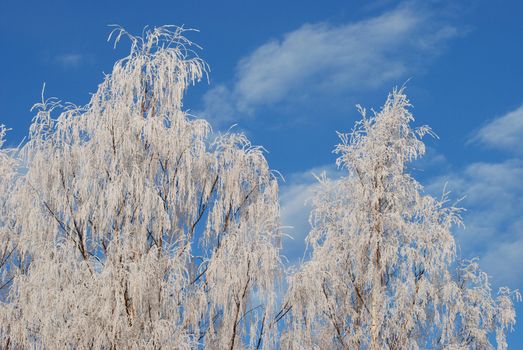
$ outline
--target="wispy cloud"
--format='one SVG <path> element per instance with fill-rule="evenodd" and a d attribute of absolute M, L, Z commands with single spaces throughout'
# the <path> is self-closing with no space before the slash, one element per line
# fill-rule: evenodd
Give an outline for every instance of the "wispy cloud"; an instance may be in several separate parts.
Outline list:
<path fill-rule="evenodd" d="M 446 175 L 433 179 L 427 187 L 428 192 L 440 193 L 445 181 L 457 197 L 466 196 L 460 204 L 468 210 L 464 213 L 465 228 L 457 231 L 462 257 L 467 258 L 479 256 L 482 267 L 492 276 L 496 285 L 502 285 L 507 284 L 514 288 L 523 286 L 523 272 L 512 267 L 523 266 L 523 215 L 523 203 L 522 199 L 523 193 L 523 161 L 516 159 L 511 159 L 503 162 L 495 163 L 478 162 L 470 164 L 462 169 L 453 171 Z"/>
<path fill-rule="evenodd" d="M 86 62 L 87 60 L 85 55 L 76 53 L 67 53 L 69 54 L 65 54 L 59 55 L 55 57 L 55 61 L 61 65 L 66 68 L 75 68 Z"/>
<path fill-rule="evenodd" d="M 303 97 L 304 95 L 341 93 L 372 89 L 407 77 L 420 67 L 431 57 L 439 53 L 449 39 L 459 34 L 458 28 L 450 24 L 437 20 L 430 10 L 404 4 L 394 9 L 372 18 L 337 26 L 326 23 L 306 24 L 280 38 L 267 42 L 239 61 L 236 72 L 236 77 L 230 86 L 220 85 L 209 91 L 206 96 L 203 114 L 210 119 L 229 122 L 233 118 L 252 115 L 258 107 L 277 104 L 285 100 Z"/>
<path fill-rule="evenodd" d="M 490 147 L 498 149 L 505 150 L 521 155 L 523 155 L 523 105 L 518 108 L 492 121 L 483 127 L 473 136 L 472 141 L 478 141 Z"/>
<path fill-rule="evenodd" d="M 285 232 L 290 236 L 284 240 L 283 253 L 291 264 L 296 264 L 302 258 L 306 248 L 305 239 L 310 230 L 309 220 L 309 215 L 312 208 L 312 199 L 316 190 L 318 190 L 320 185 L 315 176 L 320 176 L 324 171 L 330 179 L 340 178 L 342 171 L 337 169 L 334 164 L 311 168 L 302 172 L 297 172 L 290 175 L 281 187 L 280 196 L 282 224 L 286 227 Z"/>
<path fill-rule="evenodd" d="M 476 162 L 469 165 L 460 170 L 455 170 L 432 181 L 431 187 L 440 186 L 445 180 L 460 195 L 466 195 L 463 205 L 469 210 L 465 215 L 466 228 L 458 232 L 464 254 L 469 256 L 474 255 L 479 255 L 483 266 L 488 273 L 492 275 L 496 284 L 507 284 L 513 287 L 523 287 L 523 273 L 514 267 L 523 265 L 523 200 L 523 161 L 521 157 L 523 153 L 522 139 L 523 133 L 523 105 L 518 108 L 492 120 L 477 131 L 469 141 L 479 143 L 495 149 L 506 151 L 513 157 L 503 161 L 493 162 Z"/>

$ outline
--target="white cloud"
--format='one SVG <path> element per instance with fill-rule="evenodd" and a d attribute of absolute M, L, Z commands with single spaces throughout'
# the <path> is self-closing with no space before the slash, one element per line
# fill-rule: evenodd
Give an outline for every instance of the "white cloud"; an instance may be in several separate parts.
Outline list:
<path fill-rule="evenodd" d="M 234 117 L 236 113 L 235 107 L 233 104 L 233 98 L 229 89 L 225 85 L 221 84 L 216 86 L 203 95 L 203 99 L 205 111 L 195 113 L 204 117 L 209 120 L 218 121 L 221 123 L 226 123 L 230 124 L 234 121 Z"/>
<path fill-rule="evenodd" d="M 500 242 L 486 252 L 481 261 L 483 265 L 487 267 L 489 272 L 493 277 L 494 282 L 499 285 L 507 285 L 511 288 L 517 288 L 521 290 L 523 286 L 523 275 L 520 269 L 523 264 L 523 221 L 521 220 L 510 226 L 510 229 L 514 235 L 513 239 Z"/>
<path fill-rule="evenodd" d="M 297 259 L 301 258 L 305 250 L 305 239 L 310 229 L 308 220 L 309 214 L 312 208 L 310 201 L 313 197 L 314 191 L 318 184 L 314 182 L 308 183 L 298 183 L 283 187 L 280 196 L 281 206 L 282 224 L 286 227 L 285 232 L 291 237 L 286 237 L 284 240 L 283 253 L 292 264 L 297 261 Z"/>
<path fill-rule="evenodd" d="M 240 60 L 237 66 L 236 77 L 231 87 L 220 85 L 209 91 L 205 99 L 204 116 L 216 121 L 229 120 L 234 113 L 234 118 L 251 115 L 257 107 L 274 105 L 284 100 L 313 95 L 345 94 L 349 92 L 372 89 L 392 82 L 397 83 L 406 78 L 438 52 L 448 40 L 458 34 L 457 28 L 445 23 L 438 22 L 432 13 L 418 4 L 417 8 L 404 4 L 393 10 L 372 18 L 337 26 L 326 23 L 306 24 L 280 38 L 272 40 L 260 46 L 249 55 Z"/>
<path fill-rule="evenodd" d="M 441 192 L 444 183 L 448 182 L 448 187 L 455 192 L 454 198 L 466 195 L 461 205 L 468 210 L 464 213 L 465 229 L 457 230 L 457 235 L 461 245 L 462 257 L 467 258 L 479 255 L 482 268 L 492 276 L 496 285 L 508 285 L 514 288 L 523 286 L 523 272 L 513 267 L 523 266 L 523 200 L 523 161 L 516 159 L 513 159 L 498 163 L 487 163 L 483 162 L 473 163 L 464 168 L 433 180 L 427 188 L 428 192 L 436 194 Z"/>
<path fill-rule="evenodd" d="M 70 54 L 65 54 L 56 56 L 56 61 L 63 66 L 67 68 L 80 66 L 81 64 L 85 62 L 86 58 L 84 55 L 75 53 L 68 53 Z"/>
<path fill-rule="evenodd" d="M 523 154 L 523 105 L 517 109 L 508 113 L 507 114 L 492 121 L 479 130 L 472 140 L 480 142 L 488 146 L 499 149 L 506 150 L 519 154 Z"/>
<path fill-rule="evenodd" d="M 324 172 L 332 179 L 340 177 L 342 171 L 338 170 L 334 165 L 326 165 L 317 167 L 301 172 L 297 172 L 289 176 L 287 180 L 281 187 L 280 194 L 281 212 L 282 224 L 287 227 L 284 231 L 293 238 L 286 238 L 284 241 L 283 253 L 291 264 L 295 264 L 303 255 L 306 247 L 305 242 L 305 238 L 309 232 L 310 228 L 308 218 L 312 208 L 311 203 L 312 198 L 319 185 L 318 180 L 314 177 L 320 175 Z"/>
<path fill-rule="evenodd" d="M 450 170 L 450 165 L 447 159 L 443 154 L 439 153 L 436 149 L 432 147 L 426 146 L 426 152 L 424 156 L 408 164 L 408 171 L 419 181 L 424 178 L 429 177 L 433 178 L 439 174 L 445 173 Z"/>

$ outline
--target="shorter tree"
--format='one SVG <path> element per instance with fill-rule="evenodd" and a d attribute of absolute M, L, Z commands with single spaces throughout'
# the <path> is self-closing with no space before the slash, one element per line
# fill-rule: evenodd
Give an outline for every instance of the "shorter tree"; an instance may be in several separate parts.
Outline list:
<path fill-rule="evenodd" d="M 520 297 L 518 292 L 503 288 L 493 298 L 487 275 L 479 269 L 477 261 L 456 261 L 456 244 L 451 232 L 452 226 L 461 224 L 460 208 L 447 205 L 447 193 L 440 199 L 424 194 L 421 185 L 408 174 L 406 167 L 409 162 L 422 156 L 426 152 L 421 138 L 432 131 L 426 126 L 414 130 L 409 125 L 414 119 L 409 110 L 410 103 L 401 88 L 391 93 L 381 111 L 368 117 L 365 110 L 359 107 L 362 117 L 350 134 L 339 134 L 342 142 L 334 151 L 340 155 L 336 163 L 348 171 L 347 175 L 336 181 L 320 178 L 321 185 L 314 198 L 310 221 L 312 228 L 306 239 L 312 250 L 311 257 L 291 279 L 286 306 L 292 313 L 283 341 L 287 348 L 328 349 L 491 349 L 494 336 L 499 350 L 507 348 L 505 333 L 516 322 L 512 299 Z"/>

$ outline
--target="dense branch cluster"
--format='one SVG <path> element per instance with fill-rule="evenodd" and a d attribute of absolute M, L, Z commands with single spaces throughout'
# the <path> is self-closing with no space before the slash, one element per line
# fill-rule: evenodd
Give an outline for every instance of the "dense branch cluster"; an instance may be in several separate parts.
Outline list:
<path fill-rule="evenodd" d="M 350 134 L 340 134 L 342 142 L 337 148 L 339 166 L 348 170 L 340 180 L 321 179 L 310 218 L 312 228 L 307 238 L 311 250 L 310 259 L 288 275 L 287 292 L 282 292 L 281 238 L 277 180 L 268 166 L 262 148 L 253 146 L 243 134 L 230 132 L 213 137 L 208 123 L 183 111 L 182 98 L 188 86 L 206 77 L 208 67 L 195 53 L 182 28 L 165 26 L 146 31 L 143 37 L 132 36 L 119 27 L 114 31 L 116 44 L 124 35 L 131 40 L 130 55 L 117 62 L 86 106 L 62 105 L 57 99 L 41 99 L 26 143 L 14 149 L 2 148 L 7 128 L 0 126 L 0 348 L 11 349 L 278 349 L 491 349 L 494 337 L 499 349 L 506 349 L 505 333 L 516 322 L 512 300 L 520 294 L 504 288 L 493 298 L 487 275 L 480 270 L 476 260 L 456 262 L 456 245 L 450 229 L 461 222 L 459 208 L 447 205 L 446 193 L 441 200 L 423 194 L 422 186 L 407 173 L 407 164 L 425 153 L 421 137 L 432 132 L 428 127 L 411 130 L 412 115 L 403 89 L 392 92 L 381 111 L 369 117 L 360 108 L 363 118 Z"/>

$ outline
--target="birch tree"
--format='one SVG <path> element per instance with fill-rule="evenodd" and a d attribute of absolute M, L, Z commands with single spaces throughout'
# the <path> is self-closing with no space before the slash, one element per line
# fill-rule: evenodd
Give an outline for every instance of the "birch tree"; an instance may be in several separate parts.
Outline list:
<path fill-rule="evenodd" d="M 381 111 L 370 116 L 359 106 L 362 117 L 350 134 L 339 134 L 341 142 L 336 148 L 338 166 L 348 170 L 345 176 L 335 182 L 322 177 L 320 188 L 315 195 L 310 220 L 312 228 L 306 239 L 312 250 L 311 257 L 291 279 L 286 308 L 292 314 L 282 341 L 289 349 L 493 349 L 496 342 L 498 349 L 507 349 L 505 334 L 515 323 L 514 299 L 520 294 L 503 287 L 493 296 L 487 275 L 479 269 L 477 260 L 456 261 L 456 244 L 451 232 L 452 227 L 461 224 L 460 209 L 448 204 L 447 192 L 439 199 L 423 193 L 422 186 L 406 172 L 408 163 L 422 156 L 425 150 L 421 137 L 432 132 L 426 125 L 414 130 L 410 125 L 414 118 L 409 110 L 410 104 L 401 88 L 390 94 Z"/>
<path fill-rule="evenodd" d="M 278 185 L 260 147 L 254 147 L 242 133 L 227 133 L 211 139 L 209 124 L 188 114 L 183 108 L 182 99 L 187 87 L 206 77 L 207 65 L 192 51 L 195 47 L 184 35 L 185 29 L 176 27 L 160 27 L 148 31 L 141 37 L 132 36 L 119 27 L 114 31 L 115 43 L 126 36 L 131 42 L 130 55 L 116 62 L 111 74 L 107 75 L 86 106 L 63 105 L 56 99 L 44 99 L 35 105 L 36 115 L 31 126 L 28 141 L 17 153 L 25 168 L 16 187 L 16 204 L 9 208 L 20 256 L 28 256 L 29 268 L 16 270 L 3 267 L 2 282 L 10 272 L 16 272 L 10 285 L 8 298 L 1 304 L 0 334 L 3 348 L 70 349 L 236 349 L 270 347 L 276 342 L 275 327 L 269 327 L 275 307 L 275 286 L 280 274 Z M 14 189 L 4 189 L 7 165 L 2 155 L 2 197 Z M 8 218 L 2 206 L 0 221 L 3 230 Z M 2 230 L 3 251 L 12 249 Z"/>

